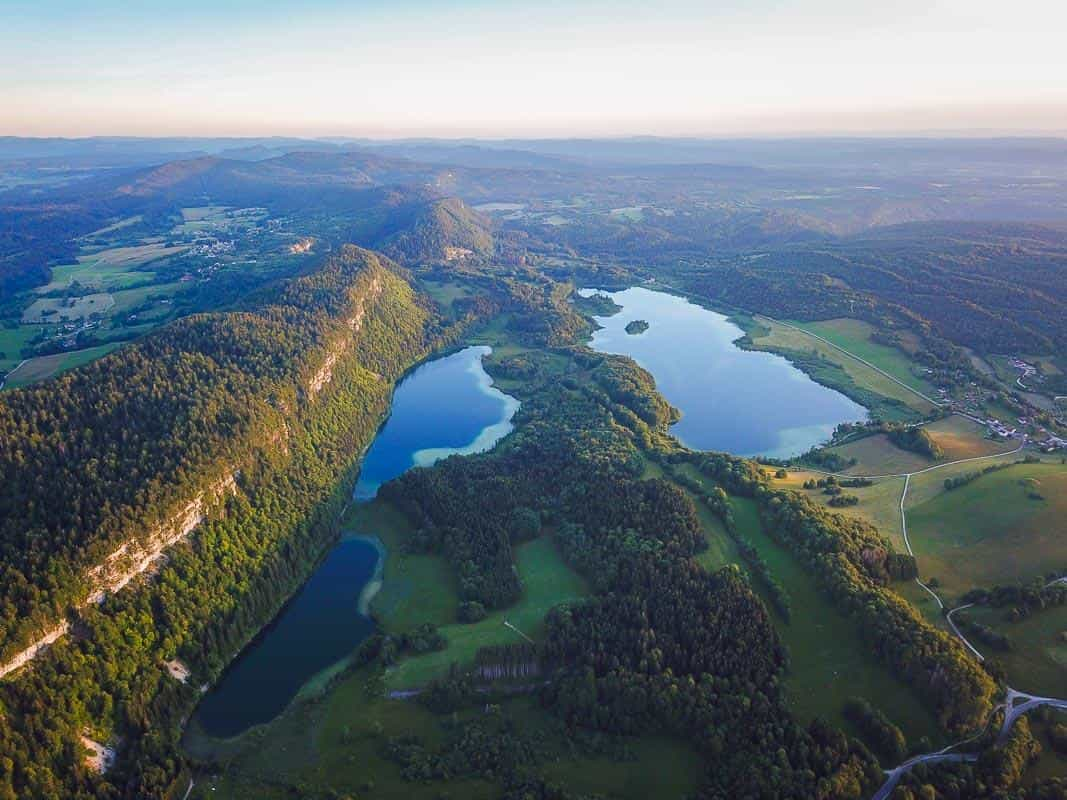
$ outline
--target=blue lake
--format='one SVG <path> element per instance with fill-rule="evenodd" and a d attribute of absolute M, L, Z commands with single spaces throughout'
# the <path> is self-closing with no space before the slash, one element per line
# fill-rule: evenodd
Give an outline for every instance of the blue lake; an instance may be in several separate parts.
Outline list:
<path fill-rule="evenodd" d="M 601 352 L 628 355 L 654 376 L 659 391 L 683 416 L 670 430 L 683 443 L 692 449 L 722 451 L 745 456 L 759 455 L 782 458 L 798 455 L 828 439 L 837 423 L 867 420 L 867 410 L 841 393 L 818 384 L 779 355 L 739 349 L 734 343 L 744 332 L 724 316 L 670 294 L 636 287 L 618 292 L 606 292 L 623 310 L 611 317 L 595 317 L 602 328 L 594 333 L 589 346 Z M 633 320 L 646 320 L 650 326 L 644 333 L 627 334 L 624 327 Z"/>
<path fill-rule="evenodd" d="M 449 455 L 483 452 L 512 430 L 511 420 L 519 405 L 518 401 L 496 389 L 482 366 L 482 359 L 492 351 L 488 346 L 471 346 L 452 354 L 421 365 L 404 379 L 395 393 L 390 417 L 367 452 L 355 492 L 356 501 L 373 499 L 379 486 L 414 466 L 428 466 Z"/>
<path fill-rule="evenodd" d="M 196 712 L 196 722 L 209 736 L 229 737 L 276 717 L 310 678 L 347 658 L 375 628 L 365 609 L 380 578 L 382 553 L 374 539 L 348 537 L 338 544 L 278 616 L 236 660 L 201 702 Z M 494 388 L 481 360 L 492 349 L 481 346 L 468 348 L 421 365 L 402 380 L 394 394 L 391 414 L 366 454 L 355 493 L 357 502 L 373 498 L 379 486 L 414 466 L 425 466 L 454 453 L 472 453 L 487 450 L 512 429 L 511 421 L 519 402 Z"/>

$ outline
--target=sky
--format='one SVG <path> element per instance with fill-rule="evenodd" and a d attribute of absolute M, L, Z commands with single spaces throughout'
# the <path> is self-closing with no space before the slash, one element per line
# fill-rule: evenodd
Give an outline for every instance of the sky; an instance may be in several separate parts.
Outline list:
<path fill-rule="evenodd" d="M 129 135 L 478 136 L 774 135 L 969 132 L 1067 135 L 1067 3 L 1062 0 L 756 0 L 554 2 L 394 0 L 390 2 L 183 0 L 179 2 L 92 0 L 0 0 L 0 135 L 56 136 Z"/>

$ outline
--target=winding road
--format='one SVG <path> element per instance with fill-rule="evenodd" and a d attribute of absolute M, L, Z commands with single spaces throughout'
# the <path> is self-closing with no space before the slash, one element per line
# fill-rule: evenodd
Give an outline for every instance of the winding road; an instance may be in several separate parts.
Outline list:
<path fill-rule="evenodd" d="M 1004 717 L 995 745 L 1000 747 L 1005 741 L 1016 720 L 1027 712 L 1042 706 L 1048 706 L 1067 711 L 1067 699 L 1037 696 L 1024 693 L 1007 686 L 1005 700 L 991 711 L 990 720 L 997 711 L 1004 709 Z M 918 764 L 948 761 L 968 762 L 977 760 L 976 754 L 949 752 L 982 736 L 989 724 L 988 720 L 985 727 L 973 736 L 935 752 L 916 756 L 887 771 L 887 779 L 871 800 L 886 800 L 902 777 Z M 902 534 L 908 554 L 915 558 L 908 536 L 905 504 L 911 477 L 955 464 L 1000 457 L 1017 453 L 1026 446 L 1026 438 L 1015 450 L 1003 453 L 958 460 L 937 465 L 910 473 L 882 476 L 843 476 L 848 477 L 904 477 L 905 481 L 899 504 Z M 954 614 L 975 605 L 970 603 L 952 609 L 945 614 L 946 621 L 953 633 L 980 662 L 985 660 L 983 655 L 959 630 L 952 618 Z M 942 611 L 946 608 L 943 601 L 935 591 L 916 577 L 914 581 L 933 597 Z M 1049 581 L 1045 586 L 1067 581 L 1066 576 Z"/>

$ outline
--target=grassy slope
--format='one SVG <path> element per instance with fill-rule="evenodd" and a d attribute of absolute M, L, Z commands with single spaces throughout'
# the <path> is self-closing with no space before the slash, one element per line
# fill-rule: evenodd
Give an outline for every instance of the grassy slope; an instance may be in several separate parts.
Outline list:
<path fill-rule="evenodd" d="M 767 331 L 761 336 L 756 330 L 752 332 L 754 347 L 787 353 L 791 351 L 807 354 L 813 351 L 840 367 L 851 380 L 859 387 L 902 402 L 919 413 L 927 413 L 934 408 L 931 404 L 862 363 L 843 354 L 834 348 L 803 332 L 760 317 L 758 324 Z"/>
<path fill-rule="evenodd" d="M 1067 517 L 1067 466 L 1057 463 L 1020 464 L 982 477 L 963 487 L 908 506 L 909 533 L 922 576 L 937 577 L 950 596 L 957 596 L 972 588 L 1029 579 L 1052 568 L 1067 564 L 1067 538 L 1064 534 L 1064 521 Z M 1021 482 L 1030 479 L 1038 481 L 1044 500 L 1031 500 Z M 943 480 L 942 470 L 932 474 Z"/>
<path fill-rule="evenodd" d="M 789 650 L 791 667 L 785 681 L 793 711 L 802 722 L 820 716 L 853 733 L 857 733 L 841 714 L 845 699 L 858 695 L 866 698 L 902 729 L 910 743 L 925 735 L 937 742 L 940 737 L 935 719 L 905 684 L 897 680 L 869 654 L 869 648 L 861 639 L 856 626 L 840 613 L 817 587 L 814 580 L 788 551 L 763 532 L 754 501 L 732 497 L 734 512 L 739 528 L 753 543 L 790 596 L 792 615 L 788 624 L 774 614 L 778 629 Z"/>
<path fill-rule="evenodd" d="M 1005 609 L 973 608 L 961 613 L 1007 636 L 1012 641 L 1013 649 L 1008 652 L 998 652 L 978 644 L 984 654 L 1001 662 L 1007 671 L 1009 685 L 1021 691 L 1054 696 L 1062 696 L 1067 679 L 1067 607 L 1061 606 L 1045 610 L 1016 623 L 1005 621 Z"/>
<path fill-rule="evenodd" d="M 841 318 L 817 322 L 793 323 L 837 345 L 850 353 L 871 363 L 906 384 L 926 394 L 930 394 L 933 388 L 928 382 L 913 373 L 911 362 L 905 354 L 896 348 L 874 342 L 869 338 L 874 331 L 873 326 L 860 320 Z"/>

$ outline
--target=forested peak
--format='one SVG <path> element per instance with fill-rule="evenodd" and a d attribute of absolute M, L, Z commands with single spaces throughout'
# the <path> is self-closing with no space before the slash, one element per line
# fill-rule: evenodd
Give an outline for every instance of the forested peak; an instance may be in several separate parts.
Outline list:
<path fill-rule="evenodd" d="M 493 253 L 493 240 L 490 221 L 470 208 L 458 197 L 429 198 L 413 209 L 410 221 L 387 244 L 385 250 L 407 261 L 418 262 L 450 261 L 485 258 Z"/>
<path fill-rule="evenodd" d="M 213 157 L 202 157 L 193 159 L 169 162 L 160 166 L 148 168 L 135 175 L 132 179 L 117 188 L 116 194 L 146 196 L 170 189 L 191 180 L 195 180 L 224 163 L 221 159 Z"/>

